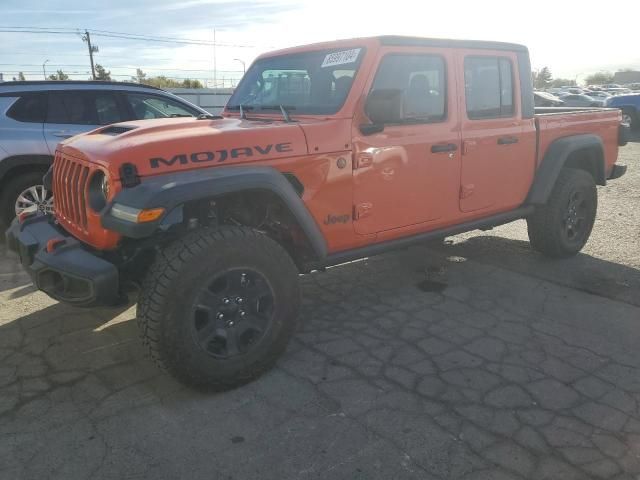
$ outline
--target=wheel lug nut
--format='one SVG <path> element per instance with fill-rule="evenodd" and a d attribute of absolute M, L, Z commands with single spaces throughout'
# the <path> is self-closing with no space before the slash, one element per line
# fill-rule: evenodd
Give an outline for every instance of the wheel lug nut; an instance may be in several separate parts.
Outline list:
<path fill-rule="evenodd" d="M 234 325 L 234 321 L 231 320 L 227 322 L 226 325 L 228 327 L 232 327 Z"/>
<path fill-rule="evenodd" d="M 217 319 L 220 320 L 224 319 L 224 314 L 220 312 L 218 312 L 216 316 Z"/>
<path fill-rule="evenodd" d="M 230 299 L 225 297 L 223 300 L 223 304 L 228 305 L 230 303 Z"/>
<path fill-rule="evenodd" d="M 246 316 L 246 312 L 242 310 L 240 312 L 239 310 L 239 315 L 242 319 L 243 318 Z"/>
<path fill-rule="evenodd" d="M 242 304 L 244 301 L 242 297 L 236 297 L 235 302 L 238 304 Z"/>

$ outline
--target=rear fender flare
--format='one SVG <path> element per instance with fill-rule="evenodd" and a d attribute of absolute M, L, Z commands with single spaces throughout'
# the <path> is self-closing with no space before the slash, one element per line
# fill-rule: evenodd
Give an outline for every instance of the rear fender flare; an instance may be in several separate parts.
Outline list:
<path fill-rule="evenodd" d="M 597 185 L 606 185 L 604 149 L 603 143 L 600 136 L 589 134 L 571 136 L 555 140 L 548 148 L 541 163 L 536 172 L 535 178 L 526 200 L 525 204 L 540 205 L 546 204 L 561 170 L 565 167 L 572 153 L 581 150 L 591 150 L 595 156 L 595 172 L 591 172 L 591 164 L 588 169 L 593 175 Z"/>
<path fill-rule="evenodd" d="M 273 168 L 264 166 L 250 167 L 223 167 L 160 175 L 146 178 L 137 186 L 120 191 L 102 214 L 102 227 L 118 232 L 127 237 L 136 238 L 144 238 L 152 235 L 164 221 L 176 217 L 171 213 L 186 203 L 215 196 L 244 191 L 267 190 L 278 196 L 289 209 L 307 238 L 316 256 L 321 260 L 327 256 L 326 242 L 319 227 L 293 186 L 282 173 Z M 166 213 L 163 217 L 154 222 L 137 224 L 118 219 L 110 214 L 113 203 L 141 209 L 150 208 L 164 208 Z"/>

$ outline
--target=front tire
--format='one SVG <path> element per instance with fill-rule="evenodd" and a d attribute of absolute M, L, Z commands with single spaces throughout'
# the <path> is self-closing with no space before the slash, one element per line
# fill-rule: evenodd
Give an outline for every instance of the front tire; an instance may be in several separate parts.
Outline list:
<path fill-rule="evenodd" d="M 597 189 L 593 178 L 587 171 L 565 167 L 561 172 L 546 204 L 536 209 L 533 215 L 527 219 L 528 234 L 532 247 L 547 256 L 555 258 L 560 258 L 574 256 L 584 247 L 590 235 L 594 224 L 597 208 Z"/>
<path fill-rule="evenodd" d="M 43 186 L 43 172 L 36 171 L 32 171 L 18 175 L 2 187 L 0 198 L 0 224 L 8 227 L 16 216 L 23 212 L 29 212 L 43 214 L 48 214 L 53 213 L 53 194 Z"/>
<path fill-rule="evenodd" d="M 297 269 L 291 258 L 279 244 L 254 229 L 240 227 L 223 227 L 219 229 L 202 229 L 191 232 L 160 251 L 143 282 L 137 310 L 137 320 L 145 343 L 153 359 L 183 383 L 204 390 L 227 390 L 251 381 L 271 368 L 283 352 L 296 327 L 300 295 Z"/>

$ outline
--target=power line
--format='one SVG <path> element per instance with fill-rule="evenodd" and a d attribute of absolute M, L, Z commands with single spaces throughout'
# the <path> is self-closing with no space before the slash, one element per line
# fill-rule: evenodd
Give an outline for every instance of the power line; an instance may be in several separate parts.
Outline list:
<path fill-rule="evenodd" d="M 173 37 L 155 36 L 100 30 L 87 29 L 87 31 L 95 36 L 133 40 L 137 40 L 153 42 L 170 43 L 210 46 L 214 46 L 240 48 L 261 48 L 255 45 L 220 43 L 205 40 Z M 12 27 L 0 26 L 0 32 L 5 33 L 13 33 L 64 34 L 81 34 L 82 32 L 78 29 L 67 29 L 51 27 Z"/>
<path fill-rule="evenodd" d="M 104 66 L 111 69 L 124 69 L 137 70 L 139 67 L 141 70 L 156 71 L 173 71 L 196 72 L 210 72 L 212 69 L 194 69 L 172 68 L 163 68 L 151 67 L 108 65 Z M 42 65 L 40 64 L 24 64 L 4 63 L 0 63 L 0 66 L 29 67 L 37 67 Z M 85 64 L 61 64 L 49 63 L 49 67 L 85 67 Z M 243 73 L 239 70 L 218 70 L 219 72 L 226 73 Z"/>

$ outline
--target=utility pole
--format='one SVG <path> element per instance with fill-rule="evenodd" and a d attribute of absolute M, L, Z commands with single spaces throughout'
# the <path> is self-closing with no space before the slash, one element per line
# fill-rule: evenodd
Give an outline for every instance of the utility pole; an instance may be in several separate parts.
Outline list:
<path fill-rule="evenodd" d="M 99 50 L 97 46 L 92 46 L 91 43 L 90 35 L 87 29 L 85 32 L 84 36 L 82 36 L 82 40 L 86 42 L 87 42 L 89 52 L 91 68 L 92 78 L 94 80 L 96 80 L 95 70 L 94 66 L 93 53 L 97 53 Z"/>
<path fill-rule="evenodd" d="M 44 80 L 47 80 L 46 73 L 46 69 L 45 67 L 47 62 L 49 62 L 49 59 L 48 59 L 42 64 Z"/>
<path fill-rule="evenodd" d="M 213 89 L 217 88 L 217 75 L 216 54 L 216 30 L 214 27 L 213 32 L 213 60 L 214 72 L 214 76 Z"/>

